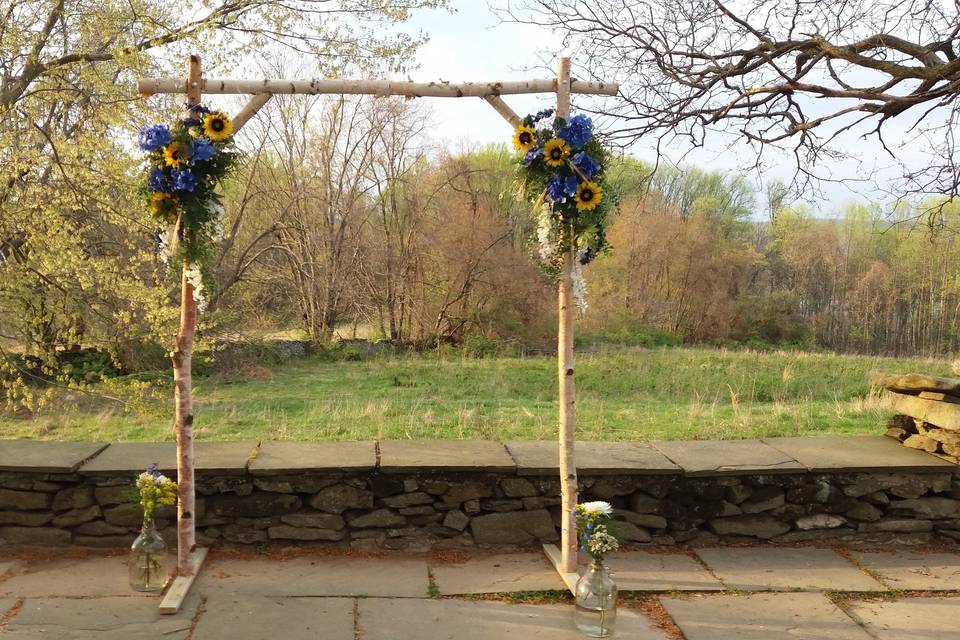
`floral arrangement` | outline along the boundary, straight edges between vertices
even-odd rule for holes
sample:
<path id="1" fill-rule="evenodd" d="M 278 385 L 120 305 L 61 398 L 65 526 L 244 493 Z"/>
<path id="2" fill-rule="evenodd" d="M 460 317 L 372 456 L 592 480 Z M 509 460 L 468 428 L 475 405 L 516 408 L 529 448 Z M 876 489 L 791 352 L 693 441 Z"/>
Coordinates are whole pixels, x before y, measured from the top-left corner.
<path id="1" fill-rule="evenodd" d="M 161 250 L 167 261 L 185 262 L 188 266 L 188 279 L 194 286 L 196 299 L 202 300 L 202 279 L 200 271 L 222 233 L 222 214 L 221 197 L 215 189 L 235 164 L 238 156 L 233 147 L 233 123 L 224 113 L 212 110 L 202 105 L 186 104 L 190 113 L 171 127 L 165 124 L 152 124 L 144 127 L 139 134 L 139 147 L 149 155 L 143 183 L 142 193 L 153 216 L 166 230 L 159 235 Z"/>
<path id="2" fill-rule="evenodd" d="M 602 562 L 605 556 L 619 549 L 619 541 L 609 530 L 612 519 L 612 508 L 609 503 L 601 501 L 594 502 L 580 503 L 574 509 L 573 514 L 576 526 L 578 543 L 581 551 L 587 552 L 596 562 Z"/>
<path id="3" fill-rule="evenodd" d="M 153 523 L 156 509 L 163 506 L 171 506 L 176 503 L 177 491 L 177 484 L 159 472 L 156 464 L 151 464 L 146 471 L 137 475 L 136 484 L 140 498 L 140 503 L 143 508 L 144 523 Z"/>
<path id="4" fill-rule="evenodd" d="M 595 136 L 591 119 L 584 115 L 576 115 L 568 120 L 554 116 L 554 110 L 548 109 L 525 117 L 515 129 L 513 139 L 514 148 L 523 154 L 518 163 L 518 185 L 521 196 L 532 203 L 537 220 L 537 242 L 539 258 L 544 268 L 552 275 L 558 274 L 563 253 L 573 247 L 577 259 L 574 272 L 574 294 L 581 310 L 586 310 L 586 290 L 581 267 L 593 261 L 607 246 L 605 231 L 608 213 L 616 202 L 605 182 L 605 169 L 608 153 Z"/>

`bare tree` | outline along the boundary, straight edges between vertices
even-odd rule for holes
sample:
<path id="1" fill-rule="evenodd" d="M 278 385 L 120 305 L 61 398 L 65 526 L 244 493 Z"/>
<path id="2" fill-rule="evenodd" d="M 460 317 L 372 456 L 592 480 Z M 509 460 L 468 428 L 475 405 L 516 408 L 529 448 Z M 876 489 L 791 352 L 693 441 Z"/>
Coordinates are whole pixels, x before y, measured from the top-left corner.
<path id="1" fill-rule="evenodd" d="M 356 286 L 355 276 L 359 253 L 359 238 L 369 213 L 371 184 L 367 177 L 373 157 L 375 138 L 367 112 L 368 102 L 341 97 L 337 99 L 286 100 L 270 120 L 275 123 L 270 160 L 264 160 L 251 178 L 261 194 L 259 206 L 265 219 L 271 220 L 273 243 L 258 252 L 272 279 L 291 293 L 299 308 L 304 328 L 313 339 L 326 340 L 331 337 L 336 324 L 350 304 L 350 297 Z"/>
<path id="2" fill-rule="evenodd" d="M 528 0 L 523 10 L 506 10 L 511 19 L 562 32 L 565 46 L 583 53 L 581 75 L 620 81 L 622 101 L 597 113 L 616 117 L 622 125 L 612 135 L 625 143 L 644 140 L 660 149 L 679 143 L 701 147 L 709 134 L 732 134 L 752 145 L 758 167 L 771 147 L 783 149 L 796 156 L 796 187 L 810 186 L 830 177 L 816 171 L 817 162 L 825 157 L 854 158 L 859 138 L 874 136 L 901 169 L 903 179 L 896 187 L 896 195 L 936 196 L 940 204 L 960 194 L 960 157 L 956 137 L 960 119 L 960 0 L 739 0 L 735 2 L 707 0 Z M 925 159 L 903 149 L 926 152 Z"/>

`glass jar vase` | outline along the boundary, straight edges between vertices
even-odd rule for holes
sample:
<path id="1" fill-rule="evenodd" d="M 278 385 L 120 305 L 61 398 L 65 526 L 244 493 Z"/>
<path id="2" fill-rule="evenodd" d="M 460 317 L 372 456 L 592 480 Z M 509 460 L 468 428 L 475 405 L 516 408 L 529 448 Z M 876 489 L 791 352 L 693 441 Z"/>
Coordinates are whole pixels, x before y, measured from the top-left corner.
<path id="1" fill-rule="evenodd" d="M 586 636 L 602 638 L 612 636 L 615 626 L 618 589 L 607 569 L 601 561 L 594 560 L 579 579 L 576 585 L 575 601 L 576 605 L 575 620 L 578 630 Z"/>
<path id="2" fill-rule="evenodd" d="M 140 534 L 132 544 L 128 564 L 130 585 L 133 590 L 143 592 L 154 592 L 162 590 L 167 580 L 167 545 L 156 529 L 154 522 L 144 522 Z"/>

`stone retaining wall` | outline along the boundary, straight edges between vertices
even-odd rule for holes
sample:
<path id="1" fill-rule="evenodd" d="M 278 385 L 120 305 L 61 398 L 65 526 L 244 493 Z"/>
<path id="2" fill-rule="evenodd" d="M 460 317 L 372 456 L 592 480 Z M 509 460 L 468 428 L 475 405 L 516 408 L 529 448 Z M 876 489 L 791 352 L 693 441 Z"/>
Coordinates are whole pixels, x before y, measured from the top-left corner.
<path id="1" fill-rule="evenodd" d="M 392 549 L 436 549 L 529 546 L 557 540 L 560 517 L 555 442 L 390 442 L 371 443 L 198 443 L 197 512 L 198 541 L 201 545 L 299 543 Z M 579 443 L 581 500 L 608 500 L 617 508 L 621 537 L 630 543 L 703 544 L 752 541 L 795 542 L 828 540 L 846 543 L 916 543 L 960 539 L 960 482 L 956 466 L 924 453 L 907 449 L 882 436 L 680 443 Z M 0 440 L 0 543 L 126 547 L 139 529 L 141 515 L 131 488 L 133 475 L 152 461 L 171 468 L 174 448 L 168 443 L 98 445 Z M 173 542 L 174 509 L 159 513 L 158 524 Z M 872 462 L 855 468 L 847 462 L 859 456 Z"/>

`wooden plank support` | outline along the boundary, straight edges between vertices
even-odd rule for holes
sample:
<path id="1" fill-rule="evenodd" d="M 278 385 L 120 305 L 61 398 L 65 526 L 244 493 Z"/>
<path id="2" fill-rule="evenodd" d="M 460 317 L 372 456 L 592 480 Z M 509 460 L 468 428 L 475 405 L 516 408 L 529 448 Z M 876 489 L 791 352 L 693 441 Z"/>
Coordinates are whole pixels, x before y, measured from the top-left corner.
<path id="1" fill-rule="evenodd" d="M 261 93 L 253 96 L 241 110 L 232 120 L 234 132 L 238 131 L 271 99 L 273 94 L 269 93 Z"/>
<path id="2" fill-rule="evenodd" d="M 197 574 L 207 555 L 209 549 L 201 547 L 194 550 L 191 555 L 191 563 L 194 568 L 194 572 L 188 575 L 179 575 L 175 577 L 166 592 L 159 606 L 159 614 L 168 615 L 176 614 L 180 609 L 185 598 L 195 579 Z"/>
<path id="3" fill-rule="evenodd" d="M 576 594 L 576 586 L 579 576 L 576 571 L 570 572 L 564 570 L 563 565 L 562 553 L 556 545 L 552 544 L 544 544 L 543 549 L 545 554 L 554 566 L 563 581 L 572 594 Z"/>
<path id="4" fill-rule="evenodd" d="M 553 93 L 558 91 L 556 79 L 540 79 L 516 81 L 451 83 L 447 82 L 423 82 L 380 80 L 332 79 L 296 80 L 278 79 L 249 80 L 239 79 L 202 79 L 200 89 L 205 94 L 313 94 L 395 95 L 411 97 L 477 97 L 540 93 Z M 186 78 L 169 77 L 165 78 L 142 78 L 138 80 L 138 91 L 144 95 L 186 93 L 190 83 Z M 614 96 L 620 88 L 614 83 L 586 81 L 571 79 L 568 84 L 570 93 Z"/>
<path id="5" fill-rule="evenodd" d="M 512 127 L 516 128 L 521 123 L 521 119 L 506 103 L 499 95 L 487 95 L 482 98 L 493 107 Z"/>

